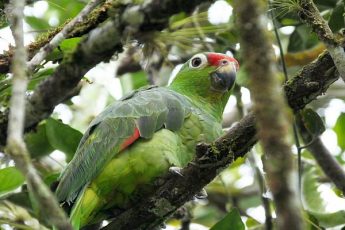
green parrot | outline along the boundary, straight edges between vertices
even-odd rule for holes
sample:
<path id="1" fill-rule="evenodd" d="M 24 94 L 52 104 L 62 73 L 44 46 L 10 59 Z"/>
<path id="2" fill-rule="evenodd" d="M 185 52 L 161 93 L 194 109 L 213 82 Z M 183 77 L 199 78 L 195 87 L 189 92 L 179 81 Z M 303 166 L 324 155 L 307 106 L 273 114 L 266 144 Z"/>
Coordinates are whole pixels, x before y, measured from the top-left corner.
<path id="1" fill-rule="evenodd" d="M 234 83 L 239 64 L 233 57 L 218 53 L 200 53 L 195 55 L 183 65 L 173 81 L 168 87 L 149 86 L 135 91 L 112 104 L 93 120 L 81 140 L 74 157 L 62 173 L 56 191 L 56 196 L 60 202 L 74 203 L 69 217 L 75 230 L 100 220 L 100 216 L 108 210 L 125 209 L 138 200 L 152 189 L 155 179 L 166 174 L 171 167 L 184 167 L 195 155 L 195 147 L 198 142 L 211 142 L 222 134 L 221 124 L 223 111 L 230 95 L 230 90 Z"/>

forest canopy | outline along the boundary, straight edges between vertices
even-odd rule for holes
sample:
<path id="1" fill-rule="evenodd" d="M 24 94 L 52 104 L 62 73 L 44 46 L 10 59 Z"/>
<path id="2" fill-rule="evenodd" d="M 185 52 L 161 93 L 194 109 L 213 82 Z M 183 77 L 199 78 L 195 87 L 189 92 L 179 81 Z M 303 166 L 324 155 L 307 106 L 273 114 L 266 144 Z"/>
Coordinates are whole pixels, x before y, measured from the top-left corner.
<path id="1" fill-rule="evenodd" d="M 134 91 L 153 84 L 164 88 L 169 85 L 185 62 L 198 53 L 213 52 L 226 54 L 239 62 L 235 83 L 223 114 L 222 123 L 224 134 L 211 142 L 201 142 L 195 146 L 195 158 L 176 173 L 169 172 L 157 179 L 153 190 L 133 205 L 103 217 L 87 229 L 152 229 L 156 228 L 177 229 L 213 229 L 342 229 L 345 225 L 345 155 L 345 96 L 344 92 L 345 70 L 344 35 L 345 31 L 344 0 L 274 0 L 268 1 L 242 0 L 89 0 L 70 1 L 66 0 L 0 0 L 0 229 L 72 229 L 69 220 L 72 203 L 58 203 L 55 194 L 60 175 L 74 156 L 84 133 L 91 132 L 88 128 L 91 121 L 111 104 Z"/>

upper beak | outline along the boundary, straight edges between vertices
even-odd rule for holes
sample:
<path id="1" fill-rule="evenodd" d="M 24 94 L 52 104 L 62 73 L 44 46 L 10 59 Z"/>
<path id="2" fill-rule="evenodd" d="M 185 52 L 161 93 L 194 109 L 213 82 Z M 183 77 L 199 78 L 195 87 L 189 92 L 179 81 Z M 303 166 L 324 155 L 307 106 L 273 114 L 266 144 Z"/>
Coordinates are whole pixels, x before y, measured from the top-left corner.
<path id="1" fill-rule="evenodd" d="M 230 90 L 234 84 L 236 77 L 236 68 L 233 62 L 226 62 L 225 63 L 218 67 L 215 71 L 211 73 L 211 86 L 213 90 L 223 92 Z"/>

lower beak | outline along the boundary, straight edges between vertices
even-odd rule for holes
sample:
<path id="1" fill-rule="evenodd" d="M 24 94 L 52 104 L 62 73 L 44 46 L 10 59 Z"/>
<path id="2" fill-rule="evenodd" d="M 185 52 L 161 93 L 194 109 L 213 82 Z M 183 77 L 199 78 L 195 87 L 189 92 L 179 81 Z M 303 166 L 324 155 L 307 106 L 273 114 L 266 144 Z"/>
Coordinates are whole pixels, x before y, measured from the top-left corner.
<path id="1" fill-rule="evenodd" d="M 230 63 L 229 64 L 221 66 L 215 71 L 211 73 L 211 86 L 213 90 L 223 92 L 229 91 L 233 86 L 235 82 L 236 76 L 236 70 L 235 66 Z"/>

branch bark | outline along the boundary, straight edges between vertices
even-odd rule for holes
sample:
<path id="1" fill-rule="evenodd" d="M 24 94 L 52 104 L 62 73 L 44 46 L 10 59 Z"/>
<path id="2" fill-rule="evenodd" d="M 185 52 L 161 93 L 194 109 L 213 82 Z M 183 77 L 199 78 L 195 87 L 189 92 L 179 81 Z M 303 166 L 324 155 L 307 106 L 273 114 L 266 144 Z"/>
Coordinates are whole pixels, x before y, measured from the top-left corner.
<path id="1" fill-rule="evenodd" d="M 107 13 L 110 7 L 110 3 L 106 2 L 101 6 L 92 11 L 84 21 L 80 22 L 74 26 L 72 30 L 66 35 L 66 38 L 80 37 L 86 34 L 103 22 L 108 18 Z M 39 36 L 36 41 L 33 42 L 26 47 L 28 54 L 29 59 L 35 55 L 37 51 L 51 41 L 51 39 L 63 29 L 65 25 L 53 29 Z M 9 72 L 10 68 L 11 60 L 13 56 L 13 51 L 14 47 L 10 47 L 4 54 L 0 54 L 0 74 L 5 74 Z"/>
<path id="2" fill-rule="evenodd" d="M 287 141 L 289 126 L 286 110 L 285 100 L 282 93 L 279 91 L 280 85 L 278 81 L 274 58 L 272 43 L 264 22 L 257 23 L 264 20 L 263 16 L 267 10 L 263 2 L 253 0 L 241 1 L 239 0 L 235 2 L 235 8 L 238 18 L 238 27 L 240 38 L 241 48 L 250 79 L 249 85 L 253 102 L 253 108 L 257 118 L 258 134 L 265 155 L 264 162 L 264 167 L 267 174 L 267 182 L 273 196 L 277 215 L 277 224 L 279 229 L 290 230 L 292 225 L 294 229 L 303 229 L 302 214 L 296 194 L 295 185 L 291 184 L 293 172 L 293 156 L 291 150 L 291 144 Z"/>
<path id="3" fill-rule="evenodd" d="M 51 39 L 50 42 L 43 46 L 27 64 L 29 72 L 32 72 L 35 68 L 37 66 L 46 58 L 48 54 L 60 44 L 63 40 L 67 38 L 68 34 L 72 32 L 74 28 L 75 27 L 86 19 L 89 13 L 96 7 L 100 4 L 106 0 L 91 0 L 76 17 L 64 26 L 64 28 Z"/>
<path id="4" fill-rule="evenodd" d="M 315 5 L 312 0 L 300 0 L 299 3 L 300 8 L 298 13 L 301 20 L 307 23 L 318 36 L 319 40 L 323 41 L 333 60 L 340 74 L 341 78 L 345 81 L 345 54 L 344 49 L 341 45 L 337 40 L 334 35 L 328 24 L 321 15 L 319 11 Z"/>
<path id="5" fill-rule="evenodd" d="M 37 173 L 37 172 L 31 162 L 30 157 L 25 145 L 23 138 L 25 111 L 25 97 L 27 85 L 26 66 L 26 54 L 24 45 L 23 22 L 23 12 L 25 2 L 21 0 L 11 0 L 12 10 L 10 19 L 12 24 L 11 27 L 16 44 L 16 48 L 12 67 L 13 77 L 13 87 L 10 105 L 11 109 L 9 115 L 7 146 L 6 151 L 13 159 L 17 168 L 26 176 L 28 186 L 38 203 L 41 210 L 51 210 L 47 215 L 48 220 L 59 229 L 63 229 L 72 230 L 66 215 L 60 207 L 54 196 L 47 187 Z"/>

